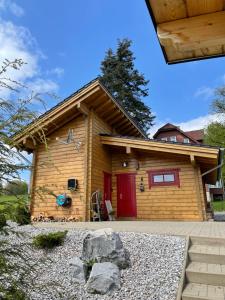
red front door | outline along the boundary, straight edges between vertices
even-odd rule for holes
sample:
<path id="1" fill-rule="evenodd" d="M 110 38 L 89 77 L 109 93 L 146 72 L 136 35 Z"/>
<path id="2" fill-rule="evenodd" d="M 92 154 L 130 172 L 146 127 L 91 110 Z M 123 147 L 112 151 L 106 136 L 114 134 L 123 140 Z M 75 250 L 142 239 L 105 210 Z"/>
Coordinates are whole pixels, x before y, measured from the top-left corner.
<path id="1" fill-rule="evenodd" d="M 125 174 L 118 174 L 117 177 L 117 216 L 120 217 L 136 217 L 137 214 L 136 209 L 136 179 L 135 174 L 127 173 Z"/>
<path id="2" fill-rule="evenodd" d="M 104 205 L 103 211 L 104 209 L 104 215 L 105 219 L 108 219 L 108 216 L 106 207 L 105 202 L 106 200 L 110 200 L 111 202 L 111 198 L 112 182 L 112 175 L 109 173 L 104 172 L 104 193 L 103 197 L 104 203 L 103 201 Z"/>

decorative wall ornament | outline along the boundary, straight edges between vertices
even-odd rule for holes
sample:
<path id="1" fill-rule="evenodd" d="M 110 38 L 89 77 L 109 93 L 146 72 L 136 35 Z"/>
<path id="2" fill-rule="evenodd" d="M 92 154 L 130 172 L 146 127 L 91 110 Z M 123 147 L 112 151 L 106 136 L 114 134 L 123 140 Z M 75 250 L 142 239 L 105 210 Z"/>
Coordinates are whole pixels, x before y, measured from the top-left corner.
<path id="1" fill-rule="evenodd" d="M 79 152 L 82 145 L 83 144 L 82 141 L 76 138 L 74 133 L 74 129 L 72 128 L 71 127 L 68 131 L 68 134 L 66 139 L 65 140 L 63 139 L 58 138 L 60 137 L 56 137 L 56 140 L 61 144 L 67 144 L 65 145 L 69 144 L 74 143 L 75 149 Z"/>

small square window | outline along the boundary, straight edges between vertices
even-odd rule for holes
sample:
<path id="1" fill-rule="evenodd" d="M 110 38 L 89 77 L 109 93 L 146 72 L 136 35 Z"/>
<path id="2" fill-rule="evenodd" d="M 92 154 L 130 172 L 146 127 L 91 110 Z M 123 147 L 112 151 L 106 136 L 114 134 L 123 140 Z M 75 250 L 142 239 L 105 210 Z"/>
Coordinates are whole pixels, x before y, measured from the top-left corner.
<path id="1" fill-rule="evenodd" d="M 177 140 L 176 136 L 171 136 L 170 139 L 170 141 L 174 142 L 178 141 Z"/>
<path id="2" fill-rule="evenodd" d="M 165 181 L 164 180 L 163 175 L 154 175 L 153 177 L 154 183 L 157 183 Z"/>
<path id="3" fill-rule="evenodd" d="M 190 142 L 189 138 L 184 138 L 183 142 L 186 143 L 190 143 Z"/>
<path id="4" fill-rule="evenodd" d="M 175 181 L 175 177 L 174 174 L 165 174 L 164 177 L 164 181 L 167 182 L 174 182 Z"/>

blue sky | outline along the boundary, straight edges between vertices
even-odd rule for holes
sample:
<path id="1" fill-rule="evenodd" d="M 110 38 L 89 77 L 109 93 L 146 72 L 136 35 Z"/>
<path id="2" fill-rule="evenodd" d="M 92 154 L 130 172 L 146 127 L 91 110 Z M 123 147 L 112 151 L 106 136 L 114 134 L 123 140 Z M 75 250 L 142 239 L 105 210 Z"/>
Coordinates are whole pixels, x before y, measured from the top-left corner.
<path id="1" fill-rule="evenodd" d="M 182 129 L 189 130 L 196 129 L 206 125 L 209 120 L 215 119 L 210 115 L 210 106 L 214 88 L 225 83 L 225 58 L 220 58 L 168 66 L 165 62 L 144 0 L 67 0 L 63 1 L 55 0 L 44 0 L 40 1 L 30 0 L 0 0 L 0 62 L 5 58 L 13 59 L 20 56 L 28 63 L 20 74 L 15 74 L 15 78 L 25 82 L 31 86 L 34 90 L 54 92 L 62 98 L 67 96 L 86 83 L 100 74 L 100 63 L 109 47 L 116 48 L 117 38 L 130 38 L 133 42 L 132 49 L 136 57 L 136 66 L 150 81 L 149 85 L 150 95 L 144 102 L 149 105 L 156 116 L 156 125 L 152 131 L 167 121 L 180 125 Z M 48 103 L 49 107 L 54 104 L 55 100 Z"/>

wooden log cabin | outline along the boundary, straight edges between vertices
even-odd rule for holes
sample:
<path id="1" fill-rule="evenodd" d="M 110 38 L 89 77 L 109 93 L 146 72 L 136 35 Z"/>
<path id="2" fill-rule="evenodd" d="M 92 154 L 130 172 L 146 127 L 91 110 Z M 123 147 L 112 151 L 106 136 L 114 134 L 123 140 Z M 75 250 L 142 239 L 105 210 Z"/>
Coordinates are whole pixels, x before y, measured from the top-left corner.
<path id="1" fill-rule="evenodd" d="M 23 131 L 14 136 L 14 143 L 21 150 L 25 150 L 33 153 L 33 164 L 31 180 L 31 213 L 33 218 L 45 217 L 58 219 L 62 218 L 88 221 L 92 218 L 90 206 L 91 196 L 96 190 L 101 191 L 103 200 L 111 200 L 116 219 L 123 220 L 189 220 L 202 221 L 207 219 L 206 212 L 206 205 L 205 184 L 214 184 L 217 179 L 218 170 L 216 168 L 220 158 L 220 152 L 218 148 L 201 145 L 189 145 L 180 143 L 150 140 L 146 135 L 125 111 L 120 103 L 115 100 L 99 80 L 95 79 L 38 118 Z M 64 207 L 56 203 L 56 196 L 64 193 L 70 197 L 71 205 Z M 72 189 L 68 186 L 72 181 L 79 185 Z M 42 136 L 39 132 L 44 132 L 44 142 Z"/>

